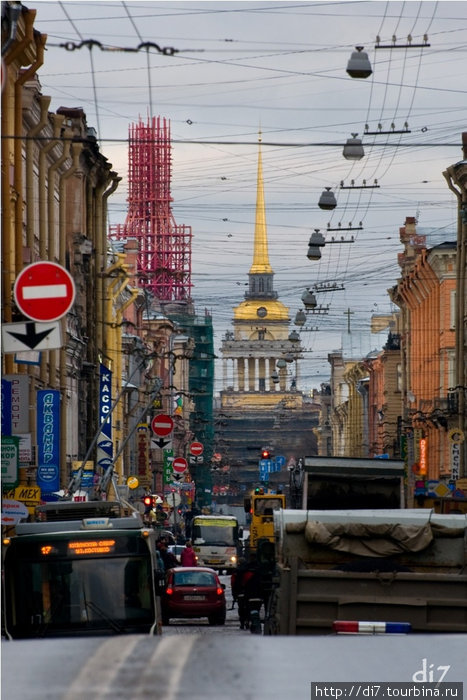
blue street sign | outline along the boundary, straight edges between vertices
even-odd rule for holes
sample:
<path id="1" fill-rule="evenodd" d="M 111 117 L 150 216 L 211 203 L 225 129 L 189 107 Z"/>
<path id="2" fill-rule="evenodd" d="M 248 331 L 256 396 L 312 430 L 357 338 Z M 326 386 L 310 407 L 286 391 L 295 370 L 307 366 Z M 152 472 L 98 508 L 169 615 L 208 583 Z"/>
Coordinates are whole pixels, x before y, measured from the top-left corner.
<path id="1" fill-rule="evenodd" d="M 268 459 L 261 459 L 259 463 L 260 470 L 262 469 L 268 472 L 274 471 L 273 470 L 273 464 L 272 460 Z"/>
<path id="2" fill-rule="evenodd" d="M 269 481 L 269 471 L 266 465 L 262 464 L 262 463 L 271 461 L 269 460 L 261 460 L 260 463 L 260 470 L 259 468 L 260 474 L 260 481 L 265 482 Z"/>
<path id="3" fill-rule="evenodd" d="M 279 455 L 275 457 L 275 459 L 276 471 L 280 471 L 283 466 L 285 466 L 286 462 L 286 458 L 282 455 Z"/>

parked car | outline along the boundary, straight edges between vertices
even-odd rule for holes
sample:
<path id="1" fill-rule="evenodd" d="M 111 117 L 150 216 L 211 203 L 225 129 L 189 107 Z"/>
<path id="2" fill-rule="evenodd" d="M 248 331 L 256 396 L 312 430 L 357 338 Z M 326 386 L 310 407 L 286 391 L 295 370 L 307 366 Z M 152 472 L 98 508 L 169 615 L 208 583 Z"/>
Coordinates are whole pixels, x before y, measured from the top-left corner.
<path id="1" fill-rule="evenodd" d="M 225 624 L 226 614 L 225 585 L 221 583 L 217 574 L 213 569 L 206 567 L 177 567 L 167 571 L 165 592 L 162 598 L 162 623 L 168 625 L 171 618 L 196 618 L 207 617 L 210 625 L 221 625 Z"/>

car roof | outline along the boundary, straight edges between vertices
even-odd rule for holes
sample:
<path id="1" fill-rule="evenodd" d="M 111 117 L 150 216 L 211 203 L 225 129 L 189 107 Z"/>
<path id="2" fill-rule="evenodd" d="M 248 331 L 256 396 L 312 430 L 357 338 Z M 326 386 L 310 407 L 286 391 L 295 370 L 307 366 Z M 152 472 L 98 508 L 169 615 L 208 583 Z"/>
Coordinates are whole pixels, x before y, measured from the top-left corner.
<path id="1" fill-rule="evenodd" d="M 171 568 L 171 571 L 176 572 L 189 571 L 200 572 L 198 571 L 204 572 L 208 572 L 217 575 L 217 572 L 213 569 L 209 567 L 194 566 L 192 567 L 175 567 Z"/>

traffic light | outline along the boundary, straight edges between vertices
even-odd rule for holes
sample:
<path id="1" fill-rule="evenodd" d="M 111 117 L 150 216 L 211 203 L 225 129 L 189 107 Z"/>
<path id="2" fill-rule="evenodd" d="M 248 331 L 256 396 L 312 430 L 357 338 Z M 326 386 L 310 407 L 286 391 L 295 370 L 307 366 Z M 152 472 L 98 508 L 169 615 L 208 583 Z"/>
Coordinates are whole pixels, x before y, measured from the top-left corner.
<path id="1" fill-rule="evenodd" d="M 268 449 L 264 448 L 261 451 L 261 459 L 270 459 L 271 455 L 270 451 Z"/>
<path id="2" fill-rule="evenodd" d="M 148 495 L 147 495 L 143 497 L 143 504 L 147 507 L 151 507 L 153 503 L 153 499 L 152 496 Z"/>

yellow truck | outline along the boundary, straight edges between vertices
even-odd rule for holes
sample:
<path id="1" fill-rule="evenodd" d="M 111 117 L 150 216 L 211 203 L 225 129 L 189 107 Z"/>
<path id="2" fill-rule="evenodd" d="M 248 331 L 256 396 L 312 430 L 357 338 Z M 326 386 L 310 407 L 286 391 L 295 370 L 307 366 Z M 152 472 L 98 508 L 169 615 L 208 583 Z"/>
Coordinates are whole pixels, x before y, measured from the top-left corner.
<path id="1" fill-rule="evenodd" d="M 286 505 L 286 498 L 284 494 L 280 494 L 264 493 L 264 489 L 258 488 L 247 498 L 245 498 L 244 503 L 245 512 L 251 514 L 249 551 L 256 551 L 259 539 L 265 539 L 274 542 L 274 527 L 273 512 L 281 509 L 285 509 Z"/>

